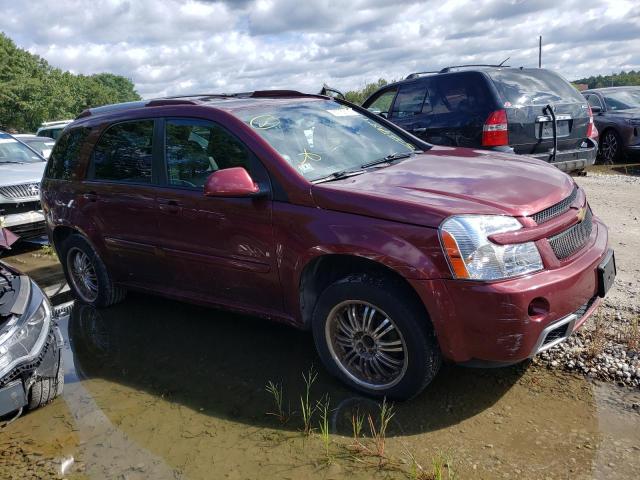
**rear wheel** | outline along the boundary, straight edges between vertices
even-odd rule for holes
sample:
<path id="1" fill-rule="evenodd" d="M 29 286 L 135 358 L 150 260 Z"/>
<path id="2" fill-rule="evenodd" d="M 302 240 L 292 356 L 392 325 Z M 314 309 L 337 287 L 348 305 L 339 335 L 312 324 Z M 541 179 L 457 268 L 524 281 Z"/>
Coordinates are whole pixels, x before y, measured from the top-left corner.
<path id="1" fill-rule="evenodd" d="M 606 164 L 614 164 L 620 161 L 622 157 L 622 142 L 618 134 L 613 130 L 607 130 L 601 138 L 600 149 L 600 155 L 601 163 Z"/>
<path id="2" fill-rule="evenodd" d="M 321 359 L 329 371 L 353 388 L 369 395 L 403 400 L 414 396 L 421 392 L 435 376 L 441 364 L 441 357 L 436 338 L 424 308 L 409 294 L 404 287 L 386 279 L 373 278 L 367 275 L 353 275 L 333 283 L 321 295 L 314 311 L 312 325 L 315 343 Z"/>
<path id="3" fill-rule="evenodd" d="M 127 291 L 121 287 L 115 285 L 104 263 L 88 241 L 80 235 L 76 234 L 69 237 L 63 244 L 63 254 L 61 259 L 67 280 L 73 292 L 81 302 L 98 307 L 105 307 L 123 301 Z"/>

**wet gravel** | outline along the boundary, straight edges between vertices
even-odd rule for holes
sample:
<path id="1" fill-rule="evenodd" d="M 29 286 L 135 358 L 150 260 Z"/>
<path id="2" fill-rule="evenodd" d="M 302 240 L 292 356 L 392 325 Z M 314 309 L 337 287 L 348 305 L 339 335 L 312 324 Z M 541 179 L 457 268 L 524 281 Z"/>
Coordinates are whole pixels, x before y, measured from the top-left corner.
<path id="1" fill-rule="evenodd" d="M 0 440 L 0 478 L 13 478 L 23 480 L 61 478 L 61 462 L 48 458 L 39 451 L 31 446 L 23 439 L 7 439 L 7 441 Z M 9 474 L 9 477 L 4 477 L 3 474 Z M 4 433 L 0 429 L 0 436 Z"/>

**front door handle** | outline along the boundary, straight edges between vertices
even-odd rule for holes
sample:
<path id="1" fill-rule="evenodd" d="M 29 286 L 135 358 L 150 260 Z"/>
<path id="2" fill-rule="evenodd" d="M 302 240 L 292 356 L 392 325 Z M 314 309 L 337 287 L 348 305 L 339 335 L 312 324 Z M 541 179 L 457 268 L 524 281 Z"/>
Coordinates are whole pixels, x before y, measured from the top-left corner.
<path id="1" fill-rule="evenodd" d="M 182 210 L 177 200 L 160 200 L 159 203 L 159 209 L 163 212 L 174 214 L 180 213 Z"/>
<path id="2" fill-rule="evenodd" d="M 90 202 L 96 202 L 98 197 L 96 192 L 92 191 L 91 191 L 84 194 L 83 193 L 83 198 L 84 198 Z"/>
<path id="3" fill-rule="evenodd" d="M 412 129 L 412 132 L 415 133 L 425 133 L 427 129 L 425 128 L 427 127 L 419 127 L 421 128 L 416 128 Z"/>

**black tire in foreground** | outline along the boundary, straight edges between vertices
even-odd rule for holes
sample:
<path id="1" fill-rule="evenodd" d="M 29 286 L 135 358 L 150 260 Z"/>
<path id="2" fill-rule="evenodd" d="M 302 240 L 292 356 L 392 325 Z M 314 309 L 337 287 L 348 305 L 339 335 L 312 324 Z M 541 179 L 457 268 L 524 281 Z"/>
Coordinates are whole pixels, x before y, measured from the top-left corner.
<path id="1" fill-rule="evenodd" d="M 82 302 L 99 308 L 106 307 L 120 302 L 126 297 L 126 289 L 115 285 L 104 263 L 88 241 L 82 236 L 77 233 L 67 238 L 62 245 L 62 256 L 61 260 L 67 281 L 75 296 Z"/>
<path id="2" fill-rule="evenodd" d="M 365 274 L 355 274 L 339 280 L 327 287 L 321 295 L 313 312 L 312 327 L 315 344 L 322 361 L 329 371 L 351 387 L 371 396 L 403 400 L 416 396 L 434 379 L 443 361 L 435 334 L 425 309 L 408 291 L 407 287 L 391 279 L 370 276 Z"/>

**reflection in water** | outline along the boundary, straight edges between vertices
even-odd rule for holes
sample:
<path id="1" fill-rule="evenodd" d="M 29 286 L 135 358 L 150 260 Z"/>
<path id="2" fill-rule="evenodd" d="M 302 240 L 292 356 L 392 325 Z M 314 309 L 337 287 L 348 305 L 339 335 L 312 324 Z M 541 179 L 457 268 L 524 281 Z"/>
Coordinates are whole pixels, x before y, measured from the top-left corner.
<path id="1" fill-rule="evenodd" d="M 313 366 L 320 372 L 314 390 L 320 394 L 328 394 L 334 405 L 350 406 L 334 413 L 334 423 L 339 433 L 350 434 L 352 409 L 377 410 L 377 403 L 363 398 L 330 376 L 324 371 L 316 354 L 310 334 L 262 320 L 156 299 L 141 298 L 101 311 L 86 305 L 76 305 L 68 328 L 79 378 L 97 377 L 145 391 L 217 417 L 255 425 L 273 425 L 271 419 L 263 415 L 273 407 L 263 387 L 270 381 L 282 384 L 291 404 L 296 405 L 303 389 L 302 374 Z M 458 368 L 446 368 L 436 381 L 417 399 L 405 403 L 398 413 L 392 434 L 414 434 L 450 426 L 475 415 L 495 403 L 524 372 L 525 365 L 506 369 L 482 371 Z M 292 424 L 283 428 L 296 429 Z"/>
<path id="2" fill-rule="evenodd" d="M 133 294 L 125 303 L 102 311 L 78 304 L 61 326 L 67 336 L 66 363 L 67 371 L 64 398 L 11 424 L 8 438 L 32 441 L 48 458 L 75 459 L 68 478 L 151 478 L 155 479 L 264 478 L 404 478 L 402 459 L 410 453 L 427 468 L 438 451 L 450 453 L 460 478 L 611 478 L 627 476 L 640 466 L 634 445 L 640 447 L 640 415 L 615 405 L 621 398 L 617 390 L 605 386 L 596 388 L 581 378 L 520 366 L 506 369 L 476 370 L 447 366 L 423 394 L 411 401 L 398 404 L 387 442 L 387 453 L 397 460 L 397 468 L 381 472 L 355 459 L 346 450 L 351 432 L 350 420 L 354 411 L 377 413 L 377 402 L 360 397 L 326 374 L 316 355 L 310 334 L 261 320 Z M 315 400 L 328 393 L 331 402 L 333 434 L 331 448 L 333 463 L 327 466 L 320 438 L 300 434 L 299 396 L 303 391 L 302 373 L 314 365 L 319 374 L 311 395 Z M 293 417 L 284 425 L 265 413 L 274 409 L 265 387 L 268 380 L 281 383 Z M 604 391 L 612 398 L 602 401 Z"/>

